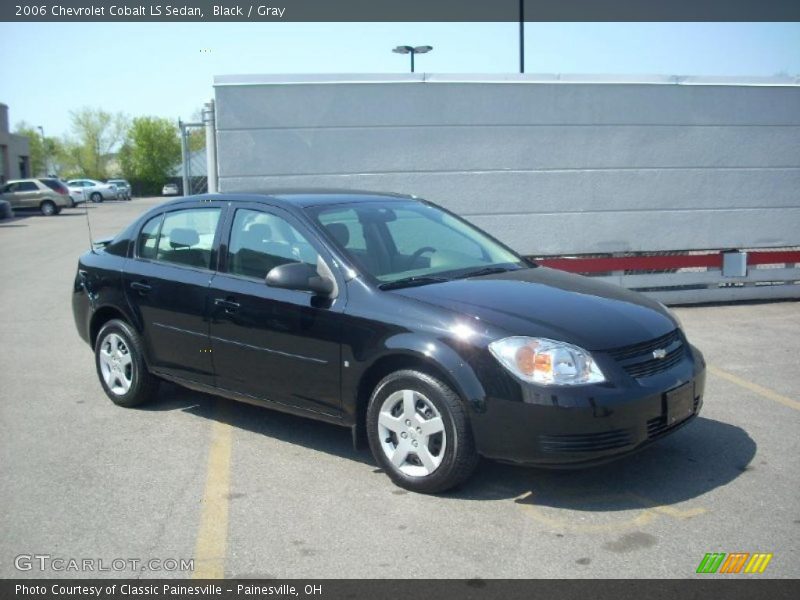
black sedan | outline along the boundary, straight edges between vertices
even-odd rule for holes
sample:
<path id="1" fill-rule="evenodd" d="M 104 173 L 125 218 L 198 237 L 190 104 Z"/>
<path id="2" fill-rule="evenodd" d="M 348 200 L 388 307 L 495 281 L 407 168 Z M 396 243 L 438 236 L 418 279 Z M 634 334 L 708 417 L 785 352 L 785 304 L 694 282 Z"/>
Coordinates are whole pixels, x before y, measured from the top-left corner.
<path id="1" fill-rule="evenodd" d="M 100 384 L 114 403 L 131 408 L 153 398 L 160 380 L 349 427 L 356 443 L 366 435 L 374 457 L 398 486 L 430 494 L 450 488 L 468 479 L 480 457 L 540 466 L 588 466 L 635 451 L 691 421 L 701 408 L 705 377 L 704 357 L 686 339 L 675 317 L 661 304 L 629 290 L 535 265 L 459 217 L 433 204 L 413 197 L 361 192 L 284 191 L 260 194 L 220 194 L 181 198 L 153 208 L 98 250 L 80 257 L 72 301 L 78 333 L 93 347 Z"/>

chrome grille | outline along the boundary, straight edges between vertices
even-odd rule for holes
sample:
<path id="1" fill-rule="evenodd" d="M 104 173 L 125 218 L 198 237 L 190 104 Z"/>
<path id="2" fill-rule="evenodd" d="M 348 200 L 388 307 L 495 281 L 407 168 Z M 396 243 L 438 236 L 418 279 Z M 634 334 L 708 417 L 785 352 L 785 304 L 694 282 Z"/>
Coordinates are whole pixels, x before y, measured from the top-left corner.
<path id="1" fill-rule="evenodd" d="M 678 329 L 652 340 L 606 351 L 610 356 L 619 361 L 623 369 L 630 375 L 635 378 L 647 377 L 666 370 L 678 363 L 685 356 L 685 345 Z M 652 352 L 663 349 L 666 353 L 663 358 L 656 358 Z"/>

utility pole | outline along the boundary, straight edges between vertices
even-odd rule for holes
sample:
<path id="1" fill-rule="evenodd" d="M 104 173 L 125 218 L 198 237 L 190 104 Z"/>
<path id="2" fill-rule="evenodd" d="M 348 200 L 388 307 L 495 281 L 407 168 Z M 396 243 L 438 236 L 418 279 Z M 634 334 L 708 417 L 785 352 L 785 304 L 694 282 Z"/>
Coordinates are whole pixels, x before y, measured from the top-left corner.
<path id="1" fill-rule="evenodd" d="M 519 49 L 520 53 L 519 60 L 519 69 L 521 74 L 525 72 L 524 55 L 524 0 L 519 0 L 519 13 L 520 17 L 519 24 Z"/>
<path id="2" fill-rule="evenodd" d="M 189 167 L 188 163 L 189 159 L 188 141 L 186 124 L 179 119 L 178 123 L 180 131 L 181 140 L 182 160 L 183 161 L 182 168 L 182 195 L 185 196 L 190 195 L 189 182 Z"/>
<path id="3" fill-rule="evenodd" d="M 217 193 L 218 187 L 216 149 L 215 120 L 215 104 L 213 99 L 204 105 L 203 117 L 203 121 L 205 125 L 206 143 L 207 174 L 208 193 Z"/>

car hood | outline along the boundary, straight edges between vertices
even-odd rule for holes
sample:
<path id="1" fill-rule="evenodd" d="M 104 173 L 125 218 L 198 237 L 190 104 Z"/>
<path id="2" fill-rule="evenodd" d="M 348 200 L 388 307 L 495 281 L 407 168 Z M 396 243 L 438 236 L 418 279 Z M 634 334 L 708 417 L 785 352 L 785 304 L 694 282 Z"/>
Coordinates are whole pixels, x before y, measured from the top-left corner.
<path id="1" fill-rule="evenodd" d="M 610 349 L 650 340 L 673 330 L 678 326 L 659 303 L 644 296 L 621 287 L 577 275 L 542 267 L 538 267 L 395 290 L 400 295 L 466 315 L 511 335 L 537 336 L 569 342 L 590 350 Z"/>

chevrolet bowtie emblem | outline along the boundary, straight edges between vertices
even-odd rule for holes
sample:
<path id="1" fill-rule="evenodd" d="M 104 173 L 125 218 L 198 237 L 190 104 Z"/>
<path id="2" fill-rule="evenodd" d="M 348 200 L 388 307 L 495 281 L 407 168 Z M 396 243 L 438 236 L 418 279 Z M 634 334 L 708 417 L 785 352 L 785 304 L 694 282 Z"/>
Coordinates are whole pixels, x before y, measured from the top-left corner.
<path id="1" fill-rule="evenodd" d="M 657 349 L 655 349 L 652 353 L 654 359 L 661 359 L 665 358 L 667 353 L 665 349 L 661 348 Z"/>

